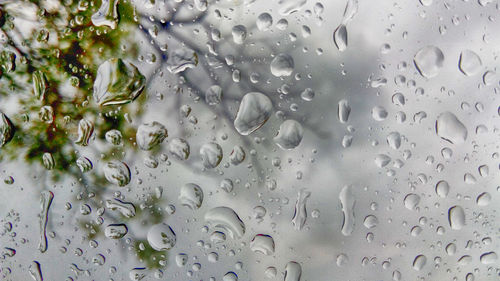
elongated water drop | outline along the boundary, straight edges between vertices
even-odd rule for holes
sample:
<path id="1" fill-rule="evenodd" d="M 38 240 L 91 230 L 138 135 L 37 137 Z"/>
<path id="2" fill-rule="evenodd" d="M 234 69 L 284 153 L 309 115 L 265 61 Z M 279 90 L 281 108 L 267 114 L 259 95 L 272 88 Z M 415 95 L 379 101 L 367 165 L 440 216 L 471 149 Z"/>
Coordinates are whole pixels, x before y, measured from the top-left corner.
<path id="1" fill-rule="evenodd" d="M 29 266 L 28 271 L 33 280 L 38 281 L 42 281 L 44 280 L 43 277 L 40 263 L 37 261 L 33 261 Z"/>
<path id="2" fill-rule="evenodd" d="M 292 261 L 291 261 L 289 262 L 288 262 L 285 268 L 285 270 L 284 281 L 300 281 L 302 272 L 302 269 L 300 264 L 296 262 Z"/>
<path id="3" fill-rule="evenodd" d="M 46 231 L 48 220 L 49 211 L 54 195 L 51 191 L 42 191 L 41 194 L 41 201 L 40 199 L 41 206 L 40 221 L 39 219 L 40 229 L 40 239 L 38 248 L 43 254 L 47 249 L 48 244 L 47 240 Z"/>
<path id="4" fill-rule="evenodd" d="M 92 135 L 94 130 L 94 124 L 90 121 L 86 119 L 81 119 L 78 126 L 78 139 L 74 142 L 82 146 L 87 146 Z"/>
<path id="5" fill-rule="evenodd" d="M 306 203 L 311 194 L 310 192 L 301 190 L 303 191 L 298 191 L 295 207 L 294 215 L 292 219 L 292 223 L 295 229 L 297 230 L 301 230 L 306 222 L 307 216 Z"/>
<path id="6" fill-rule="evenodd" d="M 339 194 L 339 198 L 342 208 L 343 216 L 343 220 L 342 227 L 341 231 L 343 235 L 347 236 L 351 235 L 354 229 L 354 211 L 355 199 L 352 193 L 350 186 L 344 186 Z"/>
<path id="7" fill-rule="evenodd" d="M 6 144 L 13 138 L 15 130 L 14 126 L 11 121 L 4 113 L 0 112 L 0 148 L 1 148 Z"/>
<path id="8" fill-rule="evenodd" d="M 342 52 L 346 50 L 348 45 L 348 38 L 347 29 L 346 25 L 342 24 L 341 24 L 334 30 L 333 37 L 333 38 L 335 45 L 340 52 Z"/>
<path id="9" fill-rule="evenodd" d="M 465 213 L 462 207 L 457 205 L 452 207 L 451 207 L 448 212 L 448 218 L 451 229 L 458 230 L 462 229 L 465 224 Z"/>
<path id="10" fill-rule="evenodd" d="M 345 123 L 348 122 L 349 116 L 350 116 L 351 108 L 347 100 L 343 99 L 344 100 L 339 101 L 338 106 L 338 118 L 341 123 Z"/>

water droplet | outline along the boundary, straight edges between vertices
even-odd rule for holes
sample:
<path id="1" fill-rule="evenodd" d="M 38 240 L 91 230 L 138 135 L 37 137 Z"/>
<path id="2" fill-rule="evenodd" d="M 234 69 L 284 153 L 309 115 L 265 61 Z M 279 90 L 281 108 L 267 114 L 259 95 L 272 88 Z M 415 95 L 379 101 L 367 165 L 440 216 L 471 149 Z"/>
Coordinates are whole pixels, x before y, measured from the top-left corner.
<path id="1" fill-rule="evenodd" d="M 302 125 L 298 122 L 294 120 L 285 120 L 280 126 L 279 131 L 277 135 L 274 139 L 275 143 L 281 148 L 285 150 L 289 149 L 288 150 L 296 148 L 300 143 L 303 137 L 304 131 Z"/>
<path id="2" fill-rule="evenodd" d="M 230 158 L 230 160 L 231 164 L 236 165 L 234 166 L 238 165 L 244 161 L 246 154 L 244 150 L 241 146 L 235 145 L 237 146 L 234 146 L 229 158 Z"/>
<path id="3" fill-rule="evenodd" d="M 81 119 L 79 122 L 78 131 L 78 139 L 74 142 L 82 146 L 87 146 L 92 135 L 94 130 L 94 124 L 90 121 L 85 119 Z"/>
<path id="4" fill-rule="evenodd" d="M 4 113 L 0 112 L 0 148 L 1 148 L 6 144 L 13 138 L 15 130 L 14 126 L 10 120 Z"/>
<path id="5" fill-rule="evenodd" d="M 111 28 L 111 29 L 115 29 L 118 23 L 118 15 L 117 8 L 118 0 L 102 0 L 101 5 L 99 9 L 96 13 L 92 15 L 91 19 L 93 24 L 96 26 L 107 26 Z"/>
<path id="6" fill-rule="evenodd" d="M 29 266 L 28 271 L 33 280 L 38 281 L 43 281 L 43 277 L 40 263 L 37 261 L 33 261 Z"/>
<path id="7" fill-rule="evenodd" d="M 342 227 L 341 231 L 343 235 L 347 236 L 351 235 L 354 229 L 354 211 L 355 199 L 350 186 L 344 186 L 339 194 L 339 199 L 341 203 L 343 215 L 343 220 Z"/>
<path id="8" fill-rule="evenodd" d="M 124 224 L 109 224 L 105 229 L 104 233 L 107 238 L 112 239 L 119 239 L 123 237 L 127 234 L 128 230 L 127 226 Z"/>
<path id="9" fill-rule="evenodd" d="M 141 93 L 145 86 L 145 78 L 139 71 L 136 66 L 129 62 L 126 62 L 119 58 L 111 58 L 100 65 L 98 69 L 93 89 L 93 95 L 94 99 L 98 105 L 102 106 L 123 104 L 131 102 L 137 98 Z"/>
<path id="10" fill-rule="evenodd" d="M 426 264 L 427 260 L 426 256 L 422 255 L 417 255 L 413 262 L 413 268 L 417 271 L 419 271 L 423 269 L 423 268 Z"/>
<path id="11" fill-rule="evenodd" d="M 228 272 L 223 276 L 222 281 L 238 281 L 238 277 L 236 273 L 232 272 Z"/>
<path id="12" fill-rule="evenodd" d="M 131 173 L 129 167 L 123 162 L 118 161 L 116 160 L 112 160 L 104 165 L 103 170 L 105 177 L 108 181 L 109 182 L 115 185 L 122 187 L 126 185 L 130 182 L 131 178 Z"/>
<path id="13" fill-rule="evenodd" d="M 274 254 L 275 249 L 275 245 L 274 240 L 271 236 L 262 234 L 257 234 L 252 240 L 250 243 L 250 248 L 253 252 L 257 252 L 261 253 L 265 255 L 270 255 Z"/>
<path id="14" fill-rule="evenodd" d="M 112 200 L 106 200 L 106 208 L 109 208 L 110 210 L 114 210 L 118 211 L 122 215 L 127 218 L 131 218 L 135 216 L 136 214 L 136 209 L 133 203 L 127 202 L 122 201 L 118 199 L 114 199 Z"/>
<path id="15" fill-rule="evenodd" d="M 244 235 L 245 231 L 245 225 L 233 209 L 226 207 L 220 206 L 222 207 L 216 207 L 206 212 L 205 217 L 205 221 L 215 227 L 219 227 L 223 229 L 228 233 L 231 238 L 235 238 L 239 239 Z"/>
<path id="16" fill-rule="evenodd" d="M 377 167 L 382 168 L 386 166 L 390 163 L 391 159 L 388 155 L 383 154 L 379 154 L 375 157 L 374 161 Z"/>
<path id="17" fill-rule="evenodd" d="M 42 191 L 41 194 L 40 200 L 41 208 L 41 212 L 39 218 L 40 218 L 39 222 L 40 228 L 40 238 L 38 248 L 39 249 L 41 253 L 43 253 L 47 250 L 48 244 L 46 233 L 49 211 L 54 195 L 52 192 L 48 191 Z"/>
<path id="18" fill-rule="evenodd" d="M 386 139 L 387 141 L 387 143 L 391 148 L 396 150 L 400 148 L 401 144 L 401 137 L 399 133 L 397 132 L 393 132 L 389 133 Z"/>
<path id="19" fill-rule="evenodd" d="M 183 185 L 180 190 L 179 201 L 180 201 L 182 205 L 186 206 L 192 210 L 195 210 L 200 208 L 202 204 L 203 200 L 203 192 L 201 188 L 201 187 L 196 184 L 192 183 L 188 183 L 184 185 Z"/>
<path id="20" fill-rule="evenodd" d="M 257 18 L 256 24 L 257 28 L 261 31 L 265 31 L 269 30 L 272 25 L 273 21 L 273 20 L 272 16 L 268 13 L 261 13 Z"/>
<path id="21" fill-rule="evenodd" d="M 384 107 L 380 106 L 376 106 L 372 108 L 372 118 L 377 121 L 382 121 L 386 119 L 388 115 L 388 113 L 386 109 Z"/>
<path id="22" fill-rule="evenodd" d="M 205 93 L 205 100 L 207 104 L 212 105 L 216 105 L 221 103 L 222 97 L 223 96 L 222 89 L 220 86 L 216 85 L 211 85 L 213 86 L 209 87 Z"/>
<path id="23" fill-rule="evenodd" d="M 418 194 L 409 193 L 404 199 L 404 204 L 406 208 L 410 210 L 414 210 L 420 201 L 420 196 L 416 195 Z"/>
<path id="24" fill-rule="evenodd" d="M 457 205 L 452 207 L 451 207 L 448 212 L 448 219 L 450 227 L 455 230 L 459 230 L 462 229 L 465 224 L 465 213 L 462 207 L 461 207 Z"/>
<path id="25" fill-rule="evenodd" d="M 247 30 L 245 26 L 241 25 L 237 25 L 232 28 L 232 35 L 234 43 L 239 44 L 243 44 L 247 36 Z"/>
<path id="26" fill-rule="evenodd" d="M 292 223 L 295 229 L 297 230 L 301 230 L 306 222 L 307 216 L 306 203 L 311 194 L 310 192 L 301 190 L 298 193 L 296 202 L 295 207 L 294 215 L 292 219 Z"/>
<path id="27" fill-rule="evenodd" d="M 200 154 L 202 159 L 203 166 L 208 169 L 212 169 L 218 166 L 222 160 L 223 156 L 223 152 L 222 149 L 219 144 L 212 142 L 211 143 L 207 143 L 201 146 L 200 150 Z"/>
<path id="28" fill-rule="evenodd" d="M 250 92 L 245 95 L 242 99 L 239 108 L 234 124 L 237 131 L 242 135 L 248 135 L 263 126 L 265 122 L 270 118 L 273 107 L 271 100 L 265 95 L 261 93 L 255 92 Z"/>
<path id="29" fill-rule="evenodd" d="M 105 138 L 108 143 L 115 145 L 121 145 L 122 143 L 122 135 L 120 131 L 113 129 L 108 131 L 107 131 L 105 135 Z"/>
<path id="30" fill-rule="evenodd" d="M 176 74 L 184 71 L 187 69 L 196 67 L 198 63 L 198 58 L 197 53 L 191 50 L 187 49 L 180 48 L 182 49 L 177 49 L 172 52 L 168 60 L 167 65 L 167 69 L 172 73 Z"/>
<path id="31" fill-rule="evenodd" d="M 440 49 L 435 46 L 427 46 L 422 48 L 418 51 L 414 57 L 414 62 L 417 69 L 422 76 L 426 78 L 431 78 L 437 76 L 440 70 L 443 66 L 444 60 L 444 54 Z"/>
<path id="32" fill-rule="evenodd" d="M 492 264 L 496 263 L 497 259 L 498 259 L 498 255 L 494 252 L 488 252 L 481 255 L 480 258 L 481 263 L 486 264 Z"/>
<path id="33" fill-rule="evenodd" d="M 461 52 L 459 60 L 459 68 L 462 73 L 468 76 L 472 76 L 480 72 L 482 67 L 482 62 L 479 56 L 474 52 L 470 50 L 465 50 Z"/>
<path id="34" fill-rule="evenodd" d="M 159 122 L 153 121 L 153 122 L 140 125 L 137 130 L 136 135 L 136 141 L 140 149 L 147 151 L 152 149 L 155 145 L 161 144 L 168 135 L 167 129 L 161 124 Z"/>
<path id="35" fill-rule="evenodd" d="M 348 38 L 347 29 L 346 25 L 342 24 L 340 24 L 335 30 L 333 34 L 333 38 L 335 45 L 340 52 L 342 52 L 346 50 L 348 45 Z"/>
<path id="36" fill-rule="evenodd" d="M 296 262 L 292 261 L 291 261 L 289 262 L 288 262 L 285 268 L 285 272 L 284 281 L 300 281 L 302 272 L 302 269 L 300 264 Z"/>
<path id="37" fill-rule="evenodd" d="M 465 126 L 453 113 L 449 112 L 442 112 L 438 117 L 436 121 L 436 132 L 438 136 L 447 141 L 453 144 L 459 144 L 464 143 L 467 138 L 467 130 Z"/>
<path id="38" fill-rule="evenodd" d="M 306 4 L 307 0 L 282 0 L 278 2 L 281 6 L 279 12 L 282 16 L 286 16 L 299 11 L 302 7 Z"/>
<path id="39" fill-rule="evenodd" d="M 377 226 L 379 222 L 377 217 L 373 215 L 370 215 L 366 216 L 363 223 L 365 227 L 369 229 L 373 228 Z"/>
<path id="40" fill-rule="evenodd" d="M 447 197 L 448 193 L 449 193 L 450 187 L 447 181 L 443 180 L 440 180 L 436 185 L 435 189 L 436 193 L 439 197 L 443 198 Z"/>
<path id="41" fill-rule="evenodd" d="M 271 62 L 270 67 L 271 72 L 274 76 L 279 77 L 290 76 L 292 73 L 294 69 L 294 61 L 293 59 L 290 55 L 282 53 L 275 56 Z"/>
<path id="42" fill-rule="evenodd" d="M 176 243 L 176 235 L 172 229 L 169 225 L 164 223 L 160 223 L 155 225 L 150 228 L 147 234 L 147 240 L 150 245 L 153 249 L 157 251 L 161 251 L 168 250 L 174 247 Z"/>
<path id="43" fill-rule="evenodd" d="M 349 117 L 351 110 L 351 108 L 347 100 L 343 99 L 344 100 L 339 101 L 338 106 L 338 116 L 339 120 L 341 123 L 345 123 L 348 122 Z"/>
<path id="44" fill-rule="evenodd" d="M 130 270 L 129 274 L 129 278 L 133 281 L 137 281 L 142 280 L 145 276 L 146 278 L 146 268 L 135 268 L 131 270 Z"/>

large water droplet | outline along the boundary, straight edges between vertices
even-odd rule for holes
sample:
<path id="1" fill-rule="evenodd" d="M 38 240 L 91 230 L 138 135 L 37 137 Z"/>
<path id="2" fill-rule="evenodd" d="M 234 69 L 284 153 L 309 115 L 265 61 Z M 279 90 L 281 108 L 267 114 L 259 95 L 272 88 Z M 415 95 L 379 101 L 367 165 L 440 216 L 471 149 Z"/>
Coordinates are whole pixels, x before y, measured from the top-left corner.
<path id="1" fill-rule="evenodd" d="M 174 247 L 176 243 L 176 235 L 172 229 L 169 225 L 164 223 L 160 223 L 155 225 L 150 228 L 147 234 L 147 240 L 151 247 L 157 251 L 161 251 L 168 250 Z"/>
<path id="2" fill-rule="evenodd" d="M 131 218 L 135 216 L 136 214 L 136 209 L 133 203 L 127 202 L 122 201 L 118 199 L 115 199 L 111 200 L 106 200 L 106 208 L 120 212 L 120 214 L 127 218 Z"/>
<path id="3" fill-rule="evenodd" d="M 107 26 L 111 28 L 111 29 L 115 29 L 118 23 L 118 15 L 117 8 L 118 0 L 102 0 L 101 5 L 99 9 L 96 13 L 92 15 L 91 19 L 93 24 L 96 26 Z"/>
<path id="4" fill-rule="evenodd" d="M 219 144 L 212 142 L 211 143 L 207 143 L 201 146 L 200 150 L 200 154 L 202 159 L 202 163 L 204 167 L 208 169 L 212 169 L 218 166 L 222 160 L 223 156 L 223 151 Z"/>
<path id="5" fill-rule="evenodd" d="M 440 70 L 443 66 L 444 60 L 444 55 L 442 51 L 438 48 L 434 46 L 427 46 L 422 48 L 418 51 L 414 57 L 414 62 L 417 69 L 421 75 L 427 78 L 431 78 L 437 76 Z"/>
<path id="6" fill-rule="evenodd" d="M 342 123 L 344 123 L 348 122 L 349 116 L 350 116 L 351 108 L 347 100 L 343 99 L 344 100 L 339 101 L 338 106 L 338 115 L 339 121 Z"/>
<path id="7" fill-rule="evenodd" d="M 459 230 L 462 229 L 465 224 L 465 218 L 466 220 L 464 209 L 460 206 L 456 205 L 456 206 L 451 207 L 448 212 L 448 219 L 450 227 L 455 230 Z"/>
<path id="8" fill-rule="evenodd" d="M 310 192 L 301 190 L 303 191 L 298 191 L 295 207 L 294 215 L 292 219 L 292 223 L 295 229 L 297 230 L 301 230 L 306 222 L 307 216 L 306 203 L 311 194 Z"/>
<path id="9" fill-rule="evenodd" d="M 290 55 L 282 53 L 275 56 L 271 62 L 270 67 L 271 72 L 274 76 L 279 77 L 290 76 L 292 73 L 294 69 L 294 61 L 293 59 Z"/>
<path id="10" fill-rule="evenodd" d="M 255 92 L 250 92 L 245 95 L 242 99 L 239 108 L 234 124 L 237 131 L 242 135 L 248 135 L 258 129 L 268 120 L 271 115 L 271 112 L 273 108 L 271 100 L 265 95 L 261 93 Z"/>
<path id="11" fill-rule="evenodd" d="M 417 255 L 413 262 L 413 268 L 418 271 L 420 271 L 426 264 L 427 260 L 426 256 L 422 255 Z"/>
<path id="12" fill-rule="evenodd" d="M 274 253 L 275 249 L 275 245 L 274 240 L 271 236 L 262 234 L 257 234 L 252 240 L 250 243 L 250 248 L 253 252 L 257 252 L 261 253 L 265 255 L 271 255 Z"/>
<path id="13" fill-rule="evenodd" d="M 285 272 L 284 281 L 300 281 L 302 272 L 302 269 L 300 264 L 296 262 L 292 261 L 291 261 L 289 262 L 288 262 L 285 268 Z"/>
<path id="14" fill-rule="evenodd" d="M 140 125 L 137 130 L 136 135 L 136 141 L 138 145 L 141 150 L 151 150 L 155 146 L 163 142 L 168 135 L 167 129 L 161 124 L 159 122 L 153 121 L 153 122 Z"/>
<path id="15" fill-rule="evenodd" d="M 280 126 L 279 131 L 277 135 L 274 139 L 275 143 L 281 148 L 286 150 L 287 149 L 293 149 L 299 145 L 303 137 L 304 131 L 302 125 L 298 122 L 294 120 L 285 120 Z"/>
<path id="16" fill-rule="evenodd" d="M 177 49 L 172 52 L 167 62 L 167 69 L 172 73 L 179 73 L 184 71 L 187 69 L 196 67 L 198 63 L 198 58 L 197 53 L 191 50 L 187 49 L 180 48 L 182 49 Z"/>
<path id="17" fill-rule="evenodd" d="M 480 258 L 481 263 L 486 264 L 492 264 L 496 263 L 497 259 L 498 259 L 498 255 L 494 252 L 488 252 L 481 255 Z"/>
<path id="18" fill-rule="evenodd" d="M 470 50 L 465 50 L 461 52 L 459 60 L 459 68 L 462 73 L 468 76 L 472 76 L 480 72 L 482 67 L 482 62 L 479 56 L 474 52 Z"/>
<path id="19" fill-rule="evenodd" d="M 347 236 L 351 235 L 354 229 L 354 211 L 355 199 L 350 186 L 344 186 L 339 194 L 339 199 L 341 203 L 343 215 L 343 220 L 342 227 L 341 231 L 343 235 Z"/>
<path id="20" fill-rule="evenodd" d="M 333 38 L 335 45 L 340 52 L 342 52 L 346 50 L 348 45 L 348 36 L 347 29 L 346 25 L 342 24 L 341 24 L 334 30 L 333 37 Z"/>
<path id="21" fill-rule="evenodd" d="M 453 144 L 459 144 L 464 143 L 467 138 L 467 130 L 465 126 L 453 113 L 449 112 L 442 112 L 438 117 L 436 121 L 436 132 L 438 136 L 447 141 Z"/>
<path id="22" fill-rule="evenodd" d="M 112 239 L 119 239 L 123 237 L 127 234 L 128 230 L 127 226 L 124 224 L 109 224 L 105 229 L 104 233 L 107 238 Z"/>
<path id="23" fill-rule="evenodd" d="M 234 210 L 228 207 L 220 206 L 222 207 L 216 207 L 206 212 L 205 217 L 205 221 L 215 227 L 219 227 L 223 229 L 227 232 L 231 238 L 240 238 L 244 235 L 245 231 L 245 225 L 239 217 Z"/>
<path id="24" fill-rule="evenodd" d="M 450 187 L 447 181 L 443 180 L 440 180 L 436 185 L 435 189 L 436 193 L 439 197 L 443 198 L 447 197 L 448 193 L 449 193 Z"/>
<path id="25" fill-rule="evenodd" d="M 52 192 L 48 191 L 42 191 L 41 194 L 40 202 L 41 206 L 41 211 L 39 219 L 40 229 L 40 239 L 38 248 L 42 254 L 43 253 L 47 250 L 48 246 L 46 232 L 49 211 L 54 195 Z"/>
<path id="26" fill-rule="evenodd" d="M 37 261 L 33 261 L 29 266 L 28 271 L 33 280 L 38 281 L 43 281 L 43 277 L 40 263 Z"/>
<path id="27" fill-rule="evenodd" d="M 14 134 L 15 131 L 14 126 L 10 120 L 4 113 L 0 112 L 0 148 L 1 148 L 6 144 L 13 138 Z"/>
<path id="28" fill-rule="evenodd" d="M 75 143 L 83 146 L 87 146 L 92 135 L 94 130 L 94 124 L 90 121 L 86 119 L 82 119 L 79 121 L 78 132 L 78 138 L 75 142 Z"/>
<path id="29" fill-rule="evenodd" d="M 195 210 L 201 207 L 203 200 L 203 192 L 200 186 L 196 184 L 192 183 L 187 183 L 182 186 L 180 190 L 179 201 L 180 201 L 182 205 L 189 207 L 191 210 Z"/>
<path id="30" fill-rule="evenodd" d="M 129 62 L 126 62 L 119 58 L 111 58 L 100 65 L 97 71 L 97 75 L 94 83 L 93 92 L 93 97 L 97 104 L 101 106 L 123 104 L 128 103 L 136 99 L 141 93 L 145 86 L 145 78 L 139 71 L 136 66 Z"/>
<path id="31" fill-rule="evenodd" d="M 257 28 L 261 31 L 265 31 L 269 30 L 272 25 L 273 21 L 273 20 L 272 16 L 268 13 L 261 13 L 257 18 L 256 24 Z"/>
<path id="32" fill-rule="evenodd" d="M 131 173 L 129 167 L 124 163 L 116 160 L 112 160 L 104 165 L 103 170 L 106 179 L 111 183 L 117 185 L 121 187 L 127 185 L 130 181 L 131 177 Z"/>

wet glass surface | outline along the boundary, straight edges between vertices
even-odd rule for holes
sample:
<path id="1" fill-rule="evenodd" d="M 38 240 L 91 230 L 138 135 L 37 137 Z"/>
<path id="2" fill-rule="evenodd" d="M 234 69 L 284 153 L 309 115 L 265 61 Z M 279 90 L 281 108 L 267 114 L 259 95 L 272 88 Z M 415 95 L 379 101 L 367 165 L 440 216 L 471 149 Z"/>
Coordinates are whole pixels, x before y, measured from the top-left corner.
<path id="1" fill-rule="evenodd" d="M 500 280 L 499 162 L 500 92 L 498 61 L 500 3 L 492 0 L 418 0 L 396 1 L 340 0 L 0 0 L 0 239 L 0 280 L 220 280 L 224 281 L 261 280 L 309 281 L 316 280 Z"/>

